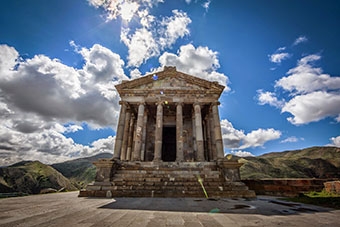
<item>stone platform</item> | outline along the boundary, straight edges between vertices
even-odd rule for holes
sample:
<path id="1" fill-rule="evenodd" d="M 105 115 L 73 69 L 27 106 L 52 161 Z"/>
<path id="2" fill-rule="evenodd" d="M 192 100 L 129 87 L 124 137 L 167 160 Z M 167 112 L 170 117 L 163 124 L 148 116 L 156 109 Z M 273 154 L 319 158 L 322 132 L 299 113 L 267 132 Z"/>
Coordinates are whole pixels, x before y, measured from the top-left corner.
<path id="1" fill-rule="evenodd" d="M 214 162 L 161 162 L 157 163 L 151 162 L 127 162 L 104 160 L 95 163 L 98 171 L 96 181 L 92 184 L 87 186 L 86 191 L 81 191 L 79 197 L 197 197 L 236 198 L 240 197 L 247 198 L 252 198 L 256 196 L 254 191 L 250 191 L 246 185 L 239 180 L 239 164 L 234 162 L 225 162 L 219 165 Z M 222 168 L 227 166 L 229 168 Z"/>

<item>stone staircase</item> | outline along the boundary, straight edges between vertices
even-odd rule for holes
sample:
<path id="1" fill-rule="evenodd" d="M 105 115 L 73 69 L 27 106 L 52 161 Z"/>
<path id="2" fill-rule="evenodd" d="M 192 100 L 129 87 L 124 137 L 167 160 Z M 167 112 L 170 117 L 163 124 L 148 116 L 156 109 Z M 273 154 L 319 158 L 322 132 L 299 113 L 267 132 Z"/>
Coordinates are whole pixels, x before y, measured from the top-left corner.
<path id="1" fill-rule="evenodd" d="M 150 162 L 122 162 L 113 175 L 111 182 L 96 182 L 92 185 L 88 186 L 85 192 L 80 192 L 80 196 L 90 196 L 103 197 L 107 196 L 111 197 L 206 197 L 200 179 L 208 196 L 209 197 L 255 197 L 254 191 L 249 191 L 247 186 L 241 182 L 226 182 L 221 172 L 215 162 L 186 162 L 182 163 L 164 162 L 157 164 Z"/>

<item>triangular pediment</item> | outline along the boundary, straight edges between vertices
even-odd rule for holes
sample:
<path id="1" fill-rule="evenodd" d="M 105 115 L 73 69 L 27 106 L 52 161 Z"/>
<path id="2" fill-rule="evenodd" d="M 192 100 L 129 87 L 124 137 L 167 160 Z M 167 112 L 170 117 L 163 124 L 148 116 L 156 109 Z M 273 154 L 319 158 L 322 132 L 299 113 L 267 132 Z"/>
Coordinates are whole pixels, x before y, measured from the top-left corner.
<path id="1" fill-rule="evenodd" d="M 163 71 L 158 72 L 151 74 L 145 76 L 134 80 L 124 82 L 116 86 L 119 93 L 126 93 L 132 91 L 140 93 L 144 91 L 149 93 L 153 90 L 157 91 L 163 89 L 169 91 L 179 91 L 184 92 L 184 91 L 201 93 L 206 91 L 210 93 L 222 93 L 224 87 L 216 82 L 209 81 L 177 71 L 175 67 L 165 67 Z"/>

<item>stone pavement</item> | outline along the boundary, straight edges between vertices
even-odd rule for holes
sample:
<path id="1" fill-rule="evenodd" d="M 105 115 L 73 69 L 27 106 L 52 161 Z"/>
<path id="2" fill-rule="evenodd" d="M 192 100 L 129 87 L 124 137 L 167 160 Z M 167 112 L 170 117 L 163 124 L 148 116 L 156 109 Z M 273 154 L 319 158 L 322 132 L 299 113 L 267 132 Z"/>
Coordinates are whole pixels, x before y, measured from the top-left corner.
<path id="1" fill-rule="evenodd" d="M 335 210 L 314 206 L 280 201 L 273 197 L 260 196 L 253 200 L 237 199 L 223 199 L 213 200 L 189 198 L 118 198 L 114 199 L 100 198 L 77 198 L 78 192 L 71 192 L 2 199 L 0 199 L 0 226 L 77 226 L 81 227 L 92 226 L 146 226 L 150 227 L 171 226 L 214 226 L 304 226 L 340 226 L 340 210 Z"/>

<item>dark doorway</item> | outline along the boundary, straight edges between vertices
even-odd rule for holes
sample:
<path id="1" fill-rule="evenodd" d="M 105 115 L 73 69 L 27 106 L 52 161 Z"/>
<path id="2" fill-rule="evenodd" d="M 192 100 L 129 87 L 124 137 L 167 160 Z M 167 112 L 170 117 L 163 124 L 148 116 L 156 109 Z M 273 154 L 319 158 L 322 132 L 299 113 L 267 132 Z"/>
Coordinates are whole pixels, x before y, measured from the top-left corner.
<path id="1" fill-rule="evenodd" d="M 166 162 L 172 162 L 176 161 L 176 127 L 163 127 L 163 133 L 162 152 L 162 160 Z"/>

